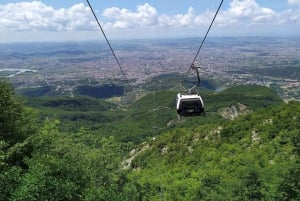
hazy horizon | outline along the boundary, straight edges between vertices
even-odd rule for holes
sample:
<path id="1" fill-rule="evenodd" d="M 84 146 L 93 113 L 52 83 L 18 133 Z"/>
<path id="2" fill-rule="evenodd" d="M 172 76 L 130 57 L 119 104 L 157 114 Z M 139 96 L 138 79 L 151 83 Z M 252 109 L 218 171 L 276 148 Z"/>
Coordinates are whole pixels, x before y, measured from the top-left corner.
<path id="1" fill-rule="evenodd" d="M 6 42 L 0 41 L 0 44 L 14 44 L 39 43 L 58 43 L 56 44 L 65 43 L 93 43 L 97 42 L 106 44 L 105 38 L 101 39 L 100 37 L 97 39 L 77 40 L 70 40 L 72 39 L 66 40 L 55 40 L 51 41 L 43 40 L 23 41 L 12 41 Z M 109 39 L 110 41 L 121 42 L 131 42 L 146 41 L 150 41 L 171 40 L 180 40 L 201 39 L 204 37 L 198 36 L 191 36 L 189 37 L 167 37 L 137 38 L 119 38 Z M 264 39 L 262 38 L 269 39 L 292 39 L 296 38 L 300 39 L 300 36 L 296 35 L 291 35 L 287 36 L 208 36 L 206 40 L 206 42 L 208 42 L 215 39 Z"/>

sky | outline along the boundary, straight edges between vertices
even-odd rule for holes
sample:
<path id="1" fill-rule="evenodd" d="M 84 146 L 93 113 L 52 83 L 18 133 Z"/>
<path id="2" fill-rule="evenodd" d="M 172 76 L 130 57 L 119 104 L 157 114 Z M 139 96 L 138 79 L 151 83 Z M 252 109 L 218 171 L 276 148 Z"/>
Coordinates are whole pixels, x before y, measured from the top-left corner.
<path id="1" fill-rule="evenodd" d="M 89 0 L 95 11 L 106 34 L 109 39 L 159 38 L 203 37 L 218 7 L 220 0 L 105 0 Z M 38 1 L 10 0 L 0 0 L 0 43 L 14 42 L 47 41 L 74 41 L 97 40 L 104 39 L 99 29 L 88 5 L 85 0 L 48 0 Z M 300 36 L 300 0 L 224 0 L 223 4 L 209 35 L 213 37 L 233 36 L 278 36 L 282 37 L 293 36 Z"/>

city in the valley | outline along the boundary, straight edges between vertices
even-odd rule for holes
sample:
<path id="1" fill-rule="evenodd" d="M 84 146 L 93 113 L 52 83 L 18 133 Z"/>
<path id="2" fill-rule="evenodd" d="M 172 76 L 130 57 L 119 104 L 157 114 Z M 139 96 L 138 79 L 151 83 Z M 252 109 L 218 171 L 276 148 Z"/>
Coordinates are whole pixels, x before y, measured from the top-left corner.
<path id="1" fill-rule="evenodd" d="M 124 41 L 116 40 L 111 42 L 122 69 L 118 65 L 110 50 L 104 41 L 98 41 L 58 43 L 0 43 L 0 76 L 5 77 L 11 81 L 17 90 L 50 86 L 70 96 L 74 88 L 81 85 L 95 85 L 126 80 L 134 87 L 141 87 L 154 77 L 165 74 L 192 78 L 196 76 L 194 72 L 189 70 L 202 38 L 184 38 L 180 39 L 166 39 L 128 40 Z M 216 88 L 221 89 L 232 85 L 249 84 L 266 85 L 277 91 L 280 96 L 285 99 L 300 99 L 300 37 L 294 37 L 281 38 L 277 37 L 240 37 L 216 38 L 212 37 L 207 39 L 196 60 L 200 65 L 200 79 L 214 82 Z M 121 74 L 123 69 L 125 75 Z"/>

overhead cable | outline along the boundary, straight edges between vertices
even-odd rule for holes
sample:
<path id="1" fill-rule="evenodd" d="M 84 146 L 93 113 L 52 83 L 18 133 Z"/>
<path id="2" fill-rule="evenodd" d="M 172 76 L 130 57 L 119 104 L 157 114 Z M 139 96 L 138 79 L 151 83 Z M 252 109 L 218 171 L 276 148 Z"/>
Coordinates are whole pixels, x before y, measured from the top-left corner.
<path id="1" fill-rule="evenodd" d="M 118 58 L 117 57 L 107 37 L 100 23 L 100 22 L 97 17 L 89 1 L 90 0 L 86 0 L 92 12 L 99 27 L 102 32 L 103 35 L 113 55 L 120 69 L 121 73 L 125 76 L 125 74 L 122 68 Z"/>
<path id="2" fill-rule="evenodd" d="M 209 27 L 201 43 L 200 47 L 199 47 L 197 52 L 193 60 L 193 61 L 190 66 L 189 70 L 193 69 L 194 67 L 194 63 L 198 56 L 206 38 L 214 22 L 216 17 L 217 16 L 220 9 L 222 5 L 224 0 L 221 0 L 221 1 L 217 10 Z"/>

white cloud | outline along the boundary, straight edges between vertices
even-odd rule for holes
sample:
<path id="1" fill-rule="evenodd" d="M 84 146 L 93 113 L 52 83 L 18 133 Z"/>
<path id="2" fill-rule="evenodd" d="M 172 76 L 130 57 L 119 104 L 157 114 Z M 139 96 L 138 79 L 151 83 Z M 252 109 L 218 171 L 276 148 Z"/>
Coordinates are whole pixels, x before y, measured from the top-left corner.
<path id="1" fill-rule="evenodd" d="M 256 0 L 234 0 L 230 3 L 230 7 L 227 11 L 223 12 L 222 18 L 223 17 L 226 19 L 231 23 L 245 24 L 266 23 L 273 22 L 276 17 L 276 12 L 269 8 L 260 7 L 255 1 Z"/>
<path id="2" fill-rule="evenodd" d="M 191 28 L 203 25 L 209 25 L 215 13 L 215 10 L 207 10 L 200 14 L 196 13 L 193 7 L 189 8 L 186 13 L 173 15 L 159 14 L 156 9 L 147 3 L 143 5 L 138 6 L 136 11 L 132 11 L 125 9 L 116 8 L 116 7 L 105 9 L 103 15 L 111 20 L 107 25 L 113 28 L 120 28 L 124 29 L 129 28 L 136 28 L 147 27 L 156 28 L 154 27 L 163 28 L 176 28 L 180 27 L 184 28 L 188 27 Z M 249 26 L 254 26 L 258 24 L 270 24 L 276 25 L 284 23 L 294 23 L 299 21 L 299 12 L 296 10 L 283 11 L 277 13 L 272 9 L 260 6 L 255 0 L 231 0 L 230 7 L 226 10 L 220 11 L 215 23 L 215 26 L 225 27 L 234 25 Z"/>
<path id="3" fill-rule="evenodd" d="M 300 6 L 300 0 L 288 0 L 288 4 L 293 5 L 295 5 Z"/>
<path id="4" fill-rule="evenodd" d="M 278 13 L 278 24 L 294 24 L 299 26 L 300 24 L 300 10 L 294 10 L 291 9 L 284 11 L 280 13 Z"/>
<path id="5" fill-rule="evenodd" d="M 54 31 L 77 30 L 82 30 L 91 29 L 91 24 L 95 24 L 91 15 L 89 8 L 82 3 L 73 5 L 73 6 L 67 9 L 63 8 L 55 10 L 53 7 L 45 5 L 45 4 L 39 1 L 34 1 L 32 2 L 10 3 L 6 5 L 0 5 L 0 27 L 6 29 L 18 31 Z"/>
<path id="6" fill-rule="evenodd" d="M 143 4 L 145 5 L 139 5 L 136 12 L 131 12 L 130 10 L 124 9 L 120 9 L 116 7 L 109 8 L 105 9 L 102 15 L 108 18 L 112 19 L 116 20 L 108 25 L 112 25 L 115 28 L 132 28 L 136 27 L 153 26 L 157 26 L 158 24 L 158 19 L 159 17 L 157 12 L 155 8 L 151 6 L 147 3 Z"/>
<path id="7" fill-rule="evenodd" d="M 122 9 L 115 7 L 105 9 L 102 15 L 112 20 L 108 25 L 109 25 L 115 28 L 134 28 L 132 27 L 139 28 L 145 27 L 158 28 L 168 28 L 172 27 L 176 28 L 181 27 L 194 27 L 200 25 L 204 25 L 209 23 L 213 16 L 214 12 L 210 11 L 206 11 L 201 15 L 197 15 L 193 7 L 190 7 L 185 14 L 168 15 L 164 14 L 159 14 L 156 9 L 147 3 L 143 5 L 138 6 L 136 11 L 131 11 L 126 9 Z"/>
<path id="8" fill-rule="evenodd" d="M 88 6 L 82 3 L 76 4 L 69 8 L 64 8 L 56 9 L 39 1 L 30 2 L 10 3 L 4 5 L 0 5 L 0 30 L 5 32 L 20 31 L 26 32 L 39 31 L 65 32 L 68 31 L 87 31 L 97 29 L 97 25 Z M 103 11 L 99 17 L 105 30 L 116 33 L 121 33 L 119 29 L 130 31 L 130 33 L 140 33 L 145 29 L 150 34 L 165 30 L 169 33 L 177 31 L 185 32 L 197 29 L 202 26 L 207 28 L 215 13 L 215 10 L 207 10 L 198 14 L 192 6 L 184 13 L 169 15 L 162 13 L 158 13 L 157 9 L 148 3 L 137 6 L 135 10 L 131 10 L 115 7 L 108 8 Z M 256 26 L 263 29 L 263 25 L 273 26 L 290 25 L 300 25 L 300 11 L 296 9 L 285 10 L 276 12 L 269 8 L 263 7 L 254 0 L 232 0 L 227 10 L 222 9 L 217 18 L 214 26 L 225 29 L 238 31 L 242 27 L 252 27 L 254 32 Z M 300 5 L 300 0 L 287 0 L 289 4 Z"/>
<path id="9" fill-rule="evenodd" d="M 162 27 L 187 27 L 195 25 L 196 15 L 193 7 L 190 7 L 187 12 L 186 14 L 178 14 L 173 16 L 161 15 L 159 18 L 159 26 Z"/>

